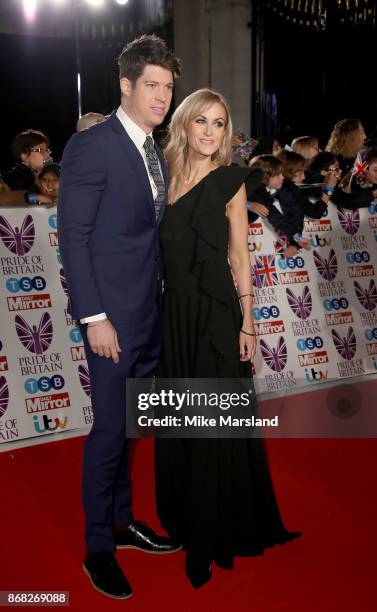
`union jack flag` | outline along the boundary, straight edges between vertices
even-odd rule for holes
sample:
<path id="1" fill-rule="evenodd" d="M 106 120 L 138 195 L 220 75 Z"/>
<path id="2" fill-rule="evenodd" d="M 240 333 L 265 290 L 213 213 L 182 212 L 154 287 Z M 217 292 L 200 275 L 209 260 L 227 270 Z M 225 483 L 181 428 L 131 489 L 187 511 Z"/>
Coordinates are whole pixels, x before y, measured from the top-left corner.
<path id="1" fill-rule="evenodd" d="M 253 285 L 258 288 L 266 287 L 276 285 L 278 284 L 278 276 L 276 271 L 275 262 L 275 255 L 265 255 L 261 256 L 255 256 L 255 264 L 253 267 Z"/>
<path id="2" fill-rule="evenodd" d="M 358 153 L 355 159 L 351 172 L 353 177 L 357 178 L 363 175 L 367 169 L 368 168 L 368 164 L 365 160 L 364 162 L 360 153 Z"/>

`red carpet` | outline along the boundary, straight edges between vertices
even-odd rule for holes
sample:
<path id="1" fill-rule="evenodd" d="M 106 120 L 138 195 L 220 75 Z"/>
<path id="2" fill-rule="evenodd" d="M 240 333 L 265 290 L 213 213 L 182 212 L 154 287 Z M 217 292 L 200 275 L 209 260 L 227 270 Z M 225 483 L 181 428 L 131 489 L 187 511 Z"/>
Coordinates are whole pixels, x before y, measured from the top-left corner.
<path id="1" fill-rule="evenodd" d="M 199 591 L 194 591 L 184 576 L 184 553 L 163 556 L 149 555 L 136 551 L 119 551 L 118 559 L 133 587 L 134 597 L 124 602 L 109 599 L 93 590 L 81 569 L 83 518 L 80 499 L 81 461 L 83 438 L 75 438 L 0 454 L 0 478 L 2 498 L 0 590 L 65 590 L 70 592 L 71 611 L 139 610 L 222 611 L 229 610 L 263 612 L 330 612 L 358 610 L 365 612 L 375 610 L 376 501 L 377 497 L 375 470 L 377 455 L 377 440 L 268 440 L 268 447 L 272 472 L 281 509 L 288 529 L 303 529 L 304 537 L 285 546 L 272 548 L 262 557 L 236 560 L 235 570 L 230 572 L 214 568 L 213 580 Z M 138 443 L 134 464 L 134 508 L 136 516 L 158 527 L 153 504 L 153 443 L 145 440 Z"/>

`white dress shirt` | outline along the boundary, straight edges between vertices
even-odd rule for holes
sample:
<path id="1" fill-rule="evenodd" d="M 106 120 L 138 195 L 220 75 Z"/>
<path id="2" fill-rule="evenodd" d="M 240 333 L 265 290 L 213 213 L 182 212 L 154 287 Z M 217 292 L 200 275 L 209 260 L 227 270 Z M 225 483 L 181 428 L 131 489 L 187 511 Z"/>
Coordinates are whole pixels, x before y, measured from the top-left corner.
<path id="1" fill-rule="evenodd" d="M 266 188 L 268 192 L 274 199 L 273 204 L 276 209 L 282 214 L 284 214 L 280 203 L 278 199 L 275 197 L 274 197 L 277 190 L 277 189 L 270 188 Z"/>
<path id="2" fill-rule="evenodd" d="M 133 121 L 120 106 L 117 111 L 116 115 L 139 152 L 143 159 L 148 176 L 154 200 L 157 199 L 158 191 L 148 168 L 146 154 L 143 146 L 148 135 L 153 139 L 152 132 L 148 134 Z M 107 319 L 106 313 L 100 313 L 98 314 L 80 319 L 80 323 L 86 323 L 95 322 Z"/>

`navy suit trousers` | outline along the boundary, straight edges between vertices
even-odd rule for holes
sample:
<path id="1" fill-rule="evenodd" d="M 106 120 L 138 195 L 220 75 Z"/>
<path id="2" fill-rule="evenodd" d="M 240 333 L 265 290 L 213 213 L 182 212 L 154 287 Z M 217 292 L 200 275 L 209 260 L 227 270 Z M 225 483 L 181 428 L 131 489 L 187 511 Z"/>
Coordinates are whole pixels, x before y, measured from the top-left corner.
<path id="1" fill-rule="evenodd" d="M 114 551 L 113 531 L 118 528 L 127 526 L 132 519 L 131 504 L 131 487 L 129 470 L 130 442 L 126 436 L 126 377 L 152 377 L 159 357 L 161 338 L 160 306 L 152 301 L 152 309 L 148 320 L 144 320 L 140 327 L 131 329 L 126 325 L 115 325 L 121 350 L 119 364 L 114 364 L 111 358 L 100 357 L 92 352 L 86 339 L 86 326 L 81 326 L 86 352 L 91 382 L 91 397 L 94 421 L 92 428 L 86 440 L 84 452 L 83 481 L 83 498 L 86 521 L 85 537 L 88 553 Z"/>

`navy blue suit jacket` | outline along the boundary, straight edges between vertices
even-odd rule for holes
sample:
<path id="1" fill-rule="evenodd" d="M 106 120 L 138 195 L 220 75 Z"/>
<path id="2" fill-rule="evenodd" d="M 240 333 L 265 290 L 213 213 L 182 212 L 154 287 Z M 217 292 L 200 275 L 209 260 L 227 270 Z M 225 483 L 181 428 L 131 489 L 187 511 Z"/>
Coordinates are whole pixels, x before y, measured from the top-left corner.
<path id="1" fill-rule="evenodd" d="M 59 245 L 70 298 L 70 310 L 73 318 L 78 319 L 104 312 L 113 324 L 126 324 L 133 327 L 143 323 L 161 292 L 161 263 L 158 227 L 165 205 L 161 209 L 159 218 L 156 222 L 153 196 L 143 158 L 114 112 L 108 120 L 76 134 L 67 143 L 63 156 L 63 166 L 59 191 L 58 216 Z M 166 187 L 167 183 L 167 167 L 161 152 L 156 144 Z"/>

